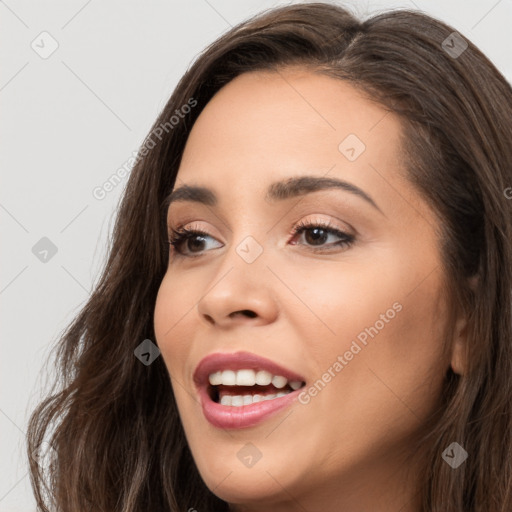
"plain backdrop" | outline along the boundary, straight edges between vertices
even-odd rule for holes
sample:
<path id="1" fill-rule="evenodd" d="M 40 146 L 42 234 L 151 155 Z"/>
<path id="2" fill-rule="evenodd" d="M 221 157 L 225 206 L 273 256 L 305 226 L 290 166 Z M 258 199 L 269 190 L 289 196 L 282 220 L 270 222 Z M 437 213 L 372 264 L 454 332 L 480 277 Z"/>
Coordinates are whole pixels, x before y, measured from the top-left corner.
<path id="1" fill-rule="evenodd" d="M 0 278 L 0 299 L 2 308 L 0 374 L 0 512 L 35 512 L 25 453 L 25 434 L 28 417 L 53 374 L 42 373 L 42 366 L 60 334 L 85 303 L 102 267 L 117 205 L 126 184 L 127 177 L 101 200 L 92 194 L 135 153 L 179 79 L 201 50 L 233 25 L 266 8 L 295 2 L 216 0 L 165 1 L 85 0 L 35 2 L 10 0 L 0 2 L 0 31 L 1 171 L 0 216 L 3 255 Z M 460 33 L 474 42 L 512 82 L 512 0 L 354 1 L 341 2 L 363 18 L 380 11 L 402 7 L 422 10 L 452 25 Z"/>

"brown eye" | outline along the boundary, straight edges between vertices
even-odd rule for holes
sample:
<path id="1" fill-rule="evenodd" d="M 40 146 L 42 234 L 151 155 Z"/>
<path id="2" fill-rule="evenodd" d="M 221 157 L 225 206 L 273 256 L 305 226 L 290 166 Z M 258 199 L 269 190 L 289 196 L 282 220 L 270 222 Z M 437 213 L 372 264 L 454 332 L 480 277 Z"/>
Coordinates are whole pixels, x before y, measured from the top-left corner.
<path id="1" fill-rule="evenodd" d="M 196 229 L 179 228 L 175 230 L 171 230 L 169 234 L 169 243 L 174 249 L 176 254 L 187 257 L 195 257 L 193 256 L 188 256 L 188 253 L 200 253 L 205 250 L 205 246 L 208 238 L 214 239 L 213 237 L 204 231 Z M 185 251 L 183 248 L 184 245 Z"/>
<path id="2" fill-rule="evenodd" d="M 304 235 L 305 244 L 306 246 L 311 245 L 311 246 L 330 250 L 331 248 L 342 247 L 348 247 L 355 241 L 355 237 L 327 224 L 315 222 L 316 223 L 301 223 L 293 229 L 292 234 L 294 237 Z M 330 237 L 334 238 L 333 243 L 326 244 Z M 292 245 L 298 245 L 295 241 Z"/>

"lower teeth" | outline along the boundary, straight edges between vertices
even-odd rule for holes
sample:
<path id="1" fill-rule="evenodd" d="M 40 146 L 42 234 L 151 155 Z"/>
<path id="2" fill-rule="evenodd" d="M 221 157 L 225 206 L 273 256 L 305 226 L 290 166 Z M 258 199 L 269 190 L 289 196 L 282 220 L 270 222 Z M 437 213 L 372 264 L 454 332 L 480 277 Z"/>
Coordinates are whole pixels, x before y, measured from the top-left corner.
<path id="1" fill-rule="evenodd" d="M 290 391 L 280 392 L 276 394 L 261 395 L 257 394 L 253 395 L 225 395 L 220 398 L 220 404 L 226 406 L 233 406 L 238 407 L 246 405 L 250 405 L 262 401 L 271 400 L 277 398 L 287 395 Z"/>

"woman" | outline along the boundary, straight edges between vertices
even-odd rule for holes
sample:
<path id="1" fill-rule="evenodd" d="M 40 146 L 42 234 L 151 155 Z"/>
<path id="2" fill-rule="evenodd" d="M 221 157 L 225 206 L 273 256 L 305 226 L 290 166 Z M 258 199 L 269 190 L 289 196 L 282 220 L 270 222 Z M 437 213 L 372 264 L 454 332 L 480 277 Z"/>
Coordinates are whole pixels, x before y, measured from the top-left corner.
<path id="1" fill-rule="evenodd" d="M 340 6 L 315 3 L 288 6 L 268 11 L 230 30 L 205 50 L 183 77 L 144 143 L 122 199 L 106 269 L 89 301 L 63 336 L 57 356 L 64 385 L 33 412 L 28 431 L 28 454 L 36 453 L 50 431 L 49 500 L 62 511 L 223 511 L 311 511 L 506 512 L 512 508 L 512 382 L 511 283 L 512 88 L 489 60 L 472 44 L 446 24 L 414 11 L 390 11 L 361 22 Z M 38 503 L 44 505 L 42 465 L 31 457 L 31 477 Z"/>

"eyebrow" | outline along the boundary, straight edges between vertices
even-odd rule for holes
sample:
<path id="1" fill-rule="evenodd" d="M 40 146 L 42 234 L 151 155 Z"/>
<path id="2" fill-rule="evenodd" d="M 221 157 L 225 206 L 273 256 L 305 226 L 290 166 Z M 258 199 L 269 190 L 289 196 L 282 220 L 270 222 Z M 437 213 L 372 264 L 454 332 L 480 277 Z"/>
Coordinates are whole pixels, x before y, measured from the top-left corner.
<path id="1" fill-rule="evenodd" d="M 300 196 L 317 191 L 331 189 L 341 189 L 357 196 L 363 199 L 384 215 L 382 211 L 372 198 L 368 194 L 358 187 L 346 181 L 340 179 L 314 176 L 299 176 L 272 183 L 268 188 L 265 198 L 268 202 L 274 202 Z M 215 192 L 206 187 L 190 185 L 182 185 L 170 193 L 165 202 L 165 206 L 168 207 L 175 202 L 187 201 L 199 203 L 209 206 L 215 206 L 219 203 Z"/>

